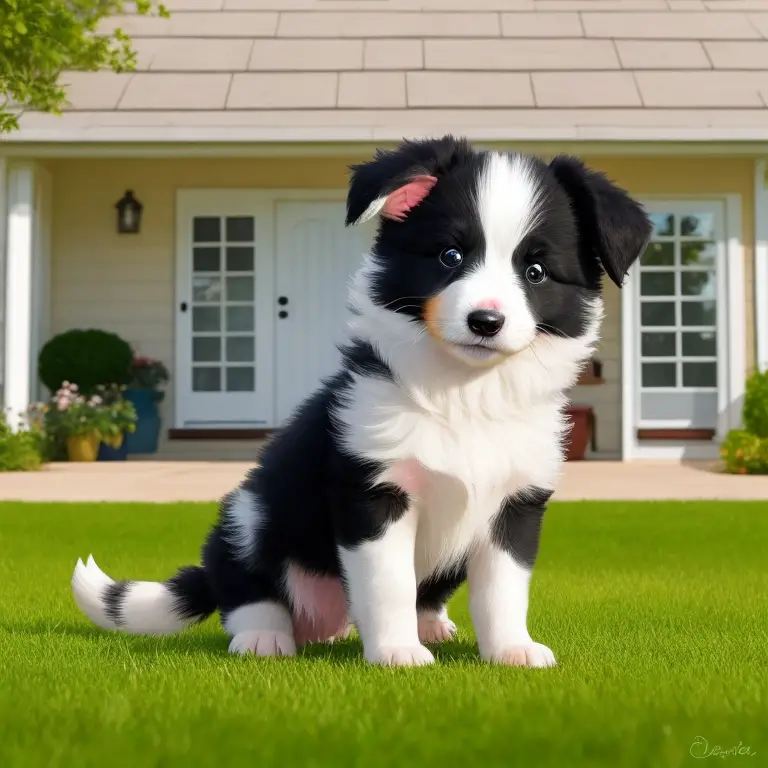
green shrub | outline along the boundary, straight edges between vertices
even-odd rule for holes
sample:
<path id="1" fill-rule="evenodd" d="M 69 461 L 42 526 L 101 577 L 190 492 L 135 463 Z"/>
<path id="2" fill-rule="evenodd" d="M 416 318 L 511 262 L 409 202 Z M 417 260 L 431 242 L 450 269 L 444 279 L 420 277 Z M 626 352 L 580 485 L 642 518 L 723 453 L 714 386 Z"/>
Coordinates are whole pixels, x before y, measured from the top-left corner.
<path id="1" fill-rule="evenodd" d="M 0 413 L 0 471 L 31 471 L 38 470 L 43 462 L 43 444 L 44 440 L 42 434 L 34 430 L 23 430 L 13 433 L 4 414 Z"/>
<path id="2" fill-rule="evenodd" d="M 40 379 L 51 392 L 56 392 L 65 382 L 77 384 L 82 393 L 91 394 L 98 386 L 125 385 L 130 381 L 133 355 L 130 345 L 116 334 L 96 329 L 74 329 L 57 335 L 48 341 L 40 352 L 38 366 Z"/>
<path id="3" fill-rule="evenodd" d="M 734 474 L 768 474 L 768 438 L 762 438 L 743 430 L 734 430 L 729 432 L 721 447 L 721 456 L 724 460 L 727 472 Z"/>
<path id="4" fill-rule="evenodd" d="M 744 429 L 749 433 L 760 438 L 768 438 L 768 370 L 761 372 L 756 372 L 747 379 L 743 410 L 743 419 Z"/>

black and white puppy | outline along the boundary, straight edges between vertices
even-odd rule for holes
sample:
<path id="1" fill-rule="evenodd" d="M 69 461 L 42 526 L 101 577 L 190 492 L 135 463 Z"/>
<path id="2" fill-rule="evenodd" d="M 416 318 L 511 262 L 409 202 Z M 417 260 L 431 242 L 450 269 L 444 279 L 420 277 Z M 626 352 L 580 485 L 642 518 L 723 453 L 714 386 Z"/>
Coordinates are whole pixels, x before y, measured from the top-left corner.
<path id="1" fill-rule="evenodd" d="M 423 644 L 448 639 L 456 629 L 446 613 L 446 601 L 465 579 L 481 658 L 508 665 L 547 666 L 556 663 L 550 649 L 532 640 L 527 628 L 528 591 L 544 512 L 562 465 L 565 395 L 596 346 L 602 313 L 601 284 L 604 273 L 618 285 L 649 239 L 650 227 L 643 209 L 622 190 L 572 157 L 558 157 L 548 164 L 529 156 L 475 150 L 467 141 L 450 137 L 406 143 L 354 168 L 347 200 L 347 225 L 379 216 L 376 240 L 350 287 L 349 336 L 342 369 L 309 398 L 266 447 L 261 464 L 221 503 L 219 519 L 204 545 L 201 567 L 185 567 L 166 583 L 111 581 L 92 560 L 78 562 L 71 582 L 78 605 L 98 626 L 135 633 L 173 633 L 219 610 L 232 652 L 290 656 L 301 644 L 339 637 L 354 622 L 369 662 L 402 666 L 432 663 L 433 655 Z"/>

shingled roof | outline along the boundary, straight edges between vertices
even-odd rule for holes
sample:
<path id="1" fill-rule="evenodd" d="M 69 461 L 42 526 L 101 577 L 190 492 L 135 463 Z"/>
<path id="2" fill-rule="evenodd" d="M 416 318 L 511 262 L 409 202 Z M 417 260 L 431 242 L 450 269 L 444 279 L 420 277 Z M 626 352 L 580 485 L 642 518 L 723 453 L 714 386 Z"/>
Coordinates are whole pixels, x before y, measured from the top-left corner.
<path id="1" fill-rule="evenodd" d="M 132 36 L 140 56 L 136 73 L 67 73 L 71 106 L 63 118 L 34 114 L 25 115 L 15 140 L 140 141 L 379 141 L 451 129 L 481 140 L 766 139 L 768 129 L 768 0 L 248 0 L 166 0 L 171 19 L 128 16 L 109 21 Z"/>

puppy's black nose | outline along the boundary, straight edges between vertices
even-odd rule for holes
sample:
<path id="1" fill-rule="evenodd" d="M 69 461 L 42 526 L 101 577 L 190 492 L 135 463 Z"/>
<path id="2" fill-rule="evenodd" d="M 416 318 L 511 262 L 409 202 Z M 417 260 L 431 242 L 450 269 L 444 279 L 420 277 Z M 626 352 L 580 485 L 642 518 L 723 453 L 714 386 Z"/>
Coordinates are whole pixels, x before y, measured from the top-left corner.
<path id="1" fill-rule="evenodd" d="M 474 333 L 481 336 L 488 337 L 496 335 L 501 329 L 505 321 L 504 315 L 497 310 L 481 309 L 471 311 L 468 315 L 467 320 L 469 329 Z"/>

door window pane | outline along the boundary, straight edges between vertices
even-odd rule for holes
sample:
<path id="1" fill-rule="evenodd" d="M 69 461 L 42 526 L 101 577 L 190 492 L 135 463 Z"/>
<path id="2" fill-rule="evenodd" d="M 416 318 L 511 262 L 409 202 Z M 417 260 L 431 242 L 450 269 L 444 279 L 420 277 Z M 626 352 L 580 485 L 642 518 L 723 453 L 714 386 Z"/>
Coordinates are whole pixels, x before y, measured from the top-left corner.
<path id="1" fill-rule="evenodd" d="M 642 366 L 642 386 L 647 388 L 656 387 L 676 387 L 676 363 L 644 363 Z"/>
<path id="2" fill-rule="evenodd" d="M 642 266 L 673 266 L 675 261 L 674 254 L 674 243 L 650 243 L 641 259 Z"/>
<path id="3" fill-rule="evenodd" d="M 193 307 L 192 314 L 192 327 L 193 331 L 206 332 L 220 331 L 220 311 L 219 307 Z"/>
<path id="4" fill-rule="evenodd" d="M 197 247 L 193 249 L 193 271 L 198 272 L 215 272 L 220 270 L 220 249 L 216 247 Z"/>
<path id="5" fill-rule="evenodd" d="M 673 332 L 666 333 L 658 332 L 643 332 L 642 337 L 641 354 L 646 357 L 667 357 L 676 355 L 676 334 Z"/>
<path id="6" fill-rule="evenodd" d="M 226 308 L 226 317 L 227 331 L 234 332 L 246 332 L 254 330 L 254 308 L 251 306 L 231 306 Z"/>
<path id="7" fill-rule="evenodd" d="M 680 235 L 683 237 L 696 237 L 704 239 L 710 239 L 714 237 L 715 226 L 714 213 L 687 214 L 680 217 Z"/>
<path id="8" fill-rule="evenodd" d="M 251 392 L 255 390 L 255 369 L 252 367 L 228 367 L 226 370 L 226 390 L 230 392 Z"/>
<path id="9" fill-rule="evenodd" d="M 226 339 L 226 357 L 228 362 L 254 362 L 255 346 L 253 337 L 231 337 Z"/>
<path id="10" fill-rule="evenodd" d="M 649 218 L 650 218 L 653 228 L 653 237 L 666 237 L 675 235 L 674 226 L 674 215 L 672 214 L 662 213 L 664 214 L 650 214 Z"/>
<path id="11" fill-rule="evenodd" d="M 236 301 L 240 302 L 244 301 L 251 302 L 254 300 L 254 277 L 227 277 L 227 301 L 231 302 Z"/>
<path id="12" fill-rule="evenodd" d="M 192 389 L 196 392 L 216 392 L 221 390 L 221 370 L 217 367 L 194 367 L 192 374 Z"/>
<path id="13" fill-rule="evenodd" d="M 218 362 L 221 358 L 221 339 L 218 337 L 197 337 L 193 339 L 193 362 Z"/>
<path id="14" fill-rule="evenodd" d="M 716 259 L 716 246 L 714 243 L 694 242 L 685 242 L 681 244 L 681 263 L 685 266 L 691 266 L 714 267 Z"/>
<path id="15" fill-rule="evenodd" d="M 685 326 L 714 326 L 716 323 L 716 307 L 714 301 L 687 301 L 682 303 L 682 324 Z"/>
<path id="16" fill-rule="evenodd" d="M 221 281 L 219 277 L 193 277 L 193 287 L 192 296 L 195 303 L 203 302 L 204 303 L 219 303 L 221 296 Z"/>
<path id="17" fill-rule="evenodd" d="M 254 218 L 249 216 L 244 217 L 227 217 L 226 222 L 226 240 L 229 242 L 252 242 L 254 239 Z"/>
<path id="18" fill-rule="evenodd" d="M 684 362 L 682 367 L 683 387 L 717 387 L 717 367 L 715 362 Z"/>
<path id="19" fill-rule="evenodd" d="M 221 238 L 221 223 L 219 217 L 195 217 L 193 220 L 193 242 L 218 242 Z"/>
<path id="20" fill-rule="evenodd" d="M 641 322 L 643 326 L 675 326 L 675 304 L 672 302 L 643 302 L 641 309 Z"/>
<path id="21" fill-rule="evenodd" d="M 716 345 L 716 336 L 715 332 L 704 331 L 706 332 L 686 332 L 682 334 L 682 352 L 684 356 L 696 357 L 701 356 L 716 356 L 717 352 Z"/>
<path id="22" fill-rule="evenodd" d="M 714 298 L 715 294 L 715 272 L 692 271 L 690 272 L 682 272 L 680 276 L 681 280 L 681 293 L 685 296 L 700 296 L 708 298 Z"/>
<path id="23" fill-rule="evenodd" d="M 226 250 L 226 270 L 232 272 L 249 272 L 254 270 L 254 249 L 251 247 L 228 247 Z"/>
<path id="24" fill-rule="evenodd" d="M 675 272 L 645 272 L 641 274 L 641 294 L 644 296 L 670 296 L 675 294 Z"/>

